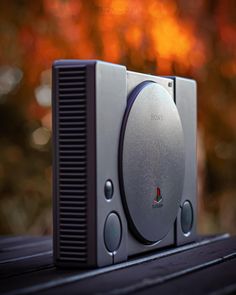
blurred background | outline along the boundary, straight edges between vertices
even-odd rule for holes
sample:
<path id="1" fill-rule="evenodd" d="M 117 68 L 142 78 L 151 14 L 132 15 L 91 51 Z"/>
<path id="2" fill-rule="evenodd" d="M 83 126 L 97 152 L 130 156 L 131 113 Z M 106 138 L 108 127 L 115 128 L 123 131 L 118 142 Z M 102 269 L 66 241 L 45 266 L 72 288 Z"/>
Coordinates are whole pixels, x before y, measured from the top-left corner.
<path id="1" fill-rule="evenodd" d="M 126 65 L 128 69 L 158 75 L 177 75 L 191 77 L 198 81 L 198 122 L 199 218 L 198 227 L 200 233 L 208 233 L 225 232 L 236 233 L 236 44 L 236 2 L 232 0 L 144 0 L 44 0 L 34 1 L 18 0 L 12 1 L 0 0 L 0 185 L 0 234 L 50 234 L 52 229 L 51 216 L 51 68 L 52 60 L 65 58 L 98 59 Z"/>

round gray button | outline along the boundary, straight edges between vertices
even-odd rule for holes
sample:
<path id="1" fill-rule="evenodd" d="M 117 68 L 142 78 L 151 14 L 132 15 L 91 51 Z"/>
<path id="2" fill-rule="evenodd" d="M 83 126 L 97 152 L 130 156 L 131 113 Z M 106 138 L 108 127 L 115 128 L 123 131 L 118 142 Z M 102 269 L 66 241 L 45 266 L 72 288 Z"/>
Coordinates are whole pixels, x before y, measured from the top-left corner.
<path id="1" fill-rule="evenodd" d="M 110 213 L 106 220 L 104 230 L 104 240 L 106 247 L 109 252 L 113 252 L 118 249 L 118 248 L 120 244 L 122 232 L 120 219 L 119 218 L 117 214 L 113 212 L 114 213 Z"/>
<path id="2" fill-rule="evenodd" d="M 113 190 L 114 192 L 113 188 L 113 184 L 111 180 L 107 180 L 105 183 L 104 190 L 104 192 L 106 199 L 111 199 L 113 195 Z"/>
<path id="3" fill-rule="evenodd" d="M 185 201 L 183 205 L 182 204 L 181 217 L 181 225 L 183 233 L 187 234 L 188 233 L 191 231 L 193 223 L 193 212 L 191 204 L 189 201 Z"/>

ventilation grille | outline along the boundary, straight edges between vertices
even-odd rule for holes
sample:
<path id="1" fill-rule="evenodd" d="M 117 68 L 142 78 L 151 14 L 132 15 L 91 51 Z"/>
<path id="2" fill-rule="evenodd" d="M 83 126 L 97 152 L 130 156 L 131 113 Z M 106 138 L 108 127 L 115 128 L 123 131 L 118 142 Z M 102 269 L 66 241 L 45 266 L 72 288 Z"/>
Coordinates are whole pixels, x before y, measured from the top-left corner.
<path id="1" fill-rule="evenodd" d="M 75 67 L 63 67 L 59 68 L 58 77 L 58 94 L 59 98 L 58 111 L 58 125 L 59 161 L 58 165 L 59 173 L 59 219 L 59 254 L 60 260 L 77 262 L 82 264 L 87 262 L 87 234 L 86 230 L 87 226 L 86 214 L 87 206 L 86 198 L 87 192 L 87 174 L 86 170 L 87 163 L 86 144 L 87 140 L 86 135 L 86 66 L 77 66 Z"/>

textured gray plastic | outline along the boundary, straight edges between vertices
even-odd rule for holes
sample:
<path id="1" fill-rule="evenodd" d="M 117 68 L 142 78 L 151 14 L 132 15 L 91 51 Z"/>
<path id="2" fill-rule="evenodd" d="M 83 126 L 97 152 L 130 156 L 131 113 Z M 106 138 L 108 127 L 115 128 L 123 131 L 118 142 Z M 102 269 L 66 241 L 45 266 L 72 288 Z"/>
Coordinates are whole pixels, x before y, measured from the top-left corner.
<path id="1" fill-rule="evenodd" d="M 122 66 L 98 61 L 96 65 L 96 167 L 97 165 L 96 173 L 97 209 L 96 215 L 97 221 L 97 264 L 100 266 L 127 260 L 127 222 L 121 201 L 118 174 L 118 156 L 119 136 L 124 112 L 126 107 L 127 93 L 126 67 Z M 106 217 L 114 210 L 119 216 L 122 227 L 122 235 L 120 245 L 115 253 L 110 253 L 105 246 L 103 236 Z M 109 200 L 106 199 L 104 192 L 104 186 L 107 179 L 113 180 L 113 197 Z"/>
<path id="2" fill-rule="evenodd" d="M 185 170 L 183 190 L 181 203 L 181 207 L 187 199 L 191 203 L 193 210 L 193 223 L 192 228 L 190 232 L 186 234 L 182 231 L 181 222 L 181 209 L 177 215 L 176 228 L 176 244 L 179 245 L 185 244 L 194 241 L 196 237 L 197 211 L 197 162 L 196 158 L 197 122 L 197 100 L 196 81 L 188 79 L 179 77 L 172 77 L 174 84 L 176 105 L 178 109 L 183 127 L 185 147 Z"/>
<path id="3" fill-rule="evenodd" d="M 54 231 L 54 260 L 57 266 L 64 267 L 98 267 L 125 261 L 130 256 L 172 245 L 186 243 L 195 240 L 196 216 L 196 94 L 194 82 L 187 79 L 158 77 L 127 71 L 124 66 L 98 61 L 62 60 L 54 63 L 53 68 L 53 209 Z M 128 97 L 140 83 L 154 81 L 159 91 L 169 99 L 165 100 L 172 110 L 167 116 L 177 130 L 182 125 L 184 136 L 184 146 L 181 150 L 180 132 L 172 130 L 173 134 L 170 139 L 171 148 L 166 138 L 165 144 L 169 146 L 160 150 L 154 154 L 164 153 L 159 161 L 162 167 L 165 161 L 175 163 L 171 176 L 160 173 L 158 166 L 147 165 L 147 159 L 152 160 L 153 155 L 143 158 L 135 169 L 137 175 L 150 175 L 151 169 L 161 177 L 163 185 L 159 185 L 163 199 L 163 206 L 171 207 L 162 218 L 153 216 L 153 220 L 157 222 L 157 233 L 153 233 L 155 222 L 153 228 L 145 230 L 138 236 L 131 224 L 129 214 L 125 209 L 124 200 L 121 196 L 122 189 L 119 177 L 119 148 L 121 137 L 121 130 L 128 104 Z M 116 212 L 122 229 L 118 248 L 114 249 L 106 246 L 104 240 L 104 228 L 107 216 L 112 212 Z M 181 205 L 185 200 L 189 200 L 192 205 L 194 217 L 191 232 L 187 235 L 182 232 L 180 219 Z M 111 198 L 106 198 L 104 188 L 106 180 L 111 180 L 113 184 L 113 193 Z M 145 149 L 146 138 L 137 148 L 139 156 L 142 150 L 152 154 L 152 149 Z M 181 122 L 176 123 L 176 109 L 173 101 L 175 101 Z M 140 136 L 135 124 L 131 128 L 136 136 Z M 155 111 L 160 107 L 159 103 L 148 107 Z M 182 185 L 180 176 L 184 169 L 185 164 L 184 181 Z M 149 133 L 148 128 L 142 131 L 146 137 Z M 185 154 L 185 160 L 180 161 L 181 153 Z M 173 142 L 178 142 L 176 151 Z M 179 212 L 173 213 L 179 206 Z M 168 196 L 166 200 L 166 190 L 168 190 Z M 169 131 L 167 138 L 171 133 L 171 127 Z M 176 179 L 172 180 L 175 172 Z M 164 110 L 168 106 L 163 104 Z M 159 213 L 161 208 L 156 208 Z M 160 134 L 165 132 L 158 130 Z"/>
<path id="4" fill-rule="evenodd" d="M 119 217 L 118 216 L 115 212 L 113 212 L 109 214 L 106 220 L 104 227 L 104 241 L 107 249 L 110 253 L 114 253 L 119 247 L 122 235 L 122 229 Z"/>
<path id="5" fill-rule="evenodd" d="M 182 194 L 184 171 L 184 143 L 182 127 L 178 112 L 175 104 L 172 98 L 165 88 L 157 83 L 149 82 L 150 83 L 141 84 L 129 95 L 128 105 L 124 119 L 122 143 L 120 147 L 121 181 L 121 185 L 123 189 L 123 193 L 122 197 L 128 214 L 128 220 L 132 230 L 141 241 L 145 243 L 155 243 L 163 239 L 168 233 L 173 226 L 176 217 Z"/>
<path id="6" fill-rule="evenodd" d="M 96 165 L 95 156 L 96 151 L 95 138 L 95 79 L 94 68 L 95 62 L 91 61 L 67 60 L 58 61 L 53 64 L 53 86 L 52 90 L 53 110 L 53 209 L 54 233 L 53 237 L 54 255 L 54 260 L 57 266 L 82 267 L 88 267 L 95 266 L 97 261 L 96 254 L 96 204 L 95 185 Z"/>

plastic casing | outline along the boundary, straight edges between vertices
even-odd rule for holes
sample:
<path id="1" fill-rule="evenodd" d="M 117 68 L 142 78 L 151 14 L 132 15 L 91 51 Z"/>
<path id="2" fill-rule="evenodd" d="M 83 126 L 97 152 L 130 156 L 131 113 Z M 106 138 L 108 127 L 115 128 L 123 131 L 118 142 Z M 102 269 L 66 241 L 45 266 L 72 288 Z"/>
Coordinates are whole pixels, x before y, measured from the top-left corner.
<path id="1" fill-rule="evenodd" d="M 196 236 L 197 191 L 196 158 L 196 128 L 197 120 L 196 116 L 197 108 L 196 84 L 194 80 L 177 77 L 162 77 L 127 71 L 125 66 L 94 60 L 58 60 L 53 65 L 53 88 L 52 93 L 53 103 L 52 107 L 53 117 L 53 211 L 54 233 L 53 247 L 55 265 L 63 267 L 76 267 L 80 268 L 99 267 L 116 263 L 127 260 L 130 256 L 171 246 L 173 247 L 194 241 Z M 164 87 L 172 97 L 177 107 L 182 125 L 184 136 L 185 170 L 184 175 L 182 196 L 179 211 L 173 226 L 162 240 L 152 245 L 143 244 L 133 236 L 129 228 L 120 193 L 118 169 L 118 151 L 122 121 L 126 109 L 128 96 L 137 85 L 147 80 L 155 82 Z M 60 214 L 59 167 L 59 146 L 58 142 L 60 125 L 58 102 L 59 96 L 59 72 L 61 68 L 81 67 L 85 68 L 86 74 L 86 124 L 87 142 L 86 173 L 87 190 L 85 195 L 86 203 L 86 219 L 85 223 L 86 233 L 86 259 L 82 264 L 71 255 L 70 259 L 61 259 L 60 238 Z M 111 253 L 107 250 L 104 241 L 104 226 L 107 216 L 112 212 L 118 212 L 122 226 L 122 236 L 119 247 L 116 252 Z M 187 234 L 183 233 L 181 227 L 181 206 L 187 200 L 191 201 L 193 212 L 193 223 L 191 231 Z M 107 200 L 104 196 L 104 184 L 107 179 L 111 179 L 114 187 L 114 193 L 111 200 Z"/>

